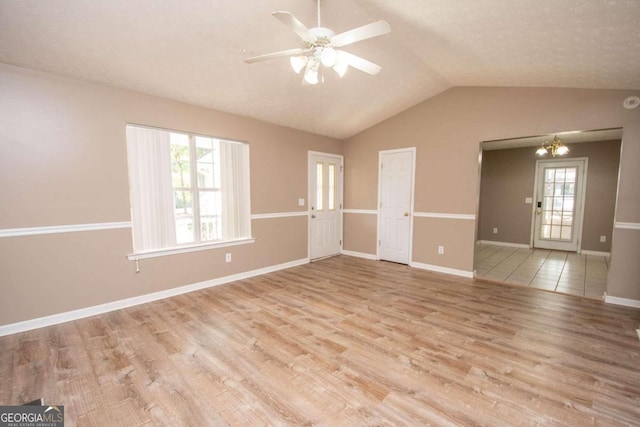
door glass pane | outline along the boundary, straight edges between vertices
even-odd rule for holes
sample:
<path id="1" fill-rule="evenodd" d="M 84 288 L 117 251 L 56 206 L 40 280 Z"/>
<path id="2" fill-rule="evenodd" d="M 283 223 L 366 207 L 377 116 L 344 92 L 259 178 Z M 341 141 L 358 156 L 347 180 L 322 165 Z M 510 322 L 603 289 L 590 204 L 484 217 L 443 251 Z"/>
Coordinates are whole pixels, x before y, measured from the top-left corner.
<path id="1" fill-rule="evenodd" d="M 324 164 L 321 162 L 317 162 L 316 167 L 316 210 L 323 210 L 323 186 Z"/>
<path id="2" fill-rule="evenodd" d="M 336 177 L 336 164 L 329 164 L 328 167 L 328 210 L 335 210 L 336 200 L 336 193 L 335 189 Z"/>
<path id="3" fill-rule="evenodd" d="M 554 182 L 555 171 L 552 169 L 547 168 L 546 170 L 545 168 L 545 182 L 550 183 Z"/>
<path id="4" fill-rule="evenodd" d="M 566 183 L 564 186 L 564 194 L 568 196 L 573 196 L 574 194 L 575 188 L 575 184 L 573 183 Z"/>

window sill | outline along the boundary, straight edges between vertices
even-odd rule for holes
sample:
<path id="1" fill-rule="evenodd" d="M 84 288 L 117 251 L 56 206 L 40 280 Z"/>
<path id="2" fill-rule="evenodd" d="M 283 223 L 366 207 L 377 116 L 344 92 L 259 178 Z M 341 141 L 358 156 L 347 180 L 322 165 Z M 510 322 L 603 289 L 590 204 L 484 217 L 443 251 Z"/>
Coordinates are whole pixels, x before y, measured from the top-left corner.
<path id="1" fill-rule="evenodd" d="M 241 238 L 243 239 L 238 239 L 187 246 L 170 248 L 150 251 L 131 254 L 126 256 L 130 260 L 135 261 L 143 259 L 172 255 L 220 248 L 255 243 L 256 238 Z"/>

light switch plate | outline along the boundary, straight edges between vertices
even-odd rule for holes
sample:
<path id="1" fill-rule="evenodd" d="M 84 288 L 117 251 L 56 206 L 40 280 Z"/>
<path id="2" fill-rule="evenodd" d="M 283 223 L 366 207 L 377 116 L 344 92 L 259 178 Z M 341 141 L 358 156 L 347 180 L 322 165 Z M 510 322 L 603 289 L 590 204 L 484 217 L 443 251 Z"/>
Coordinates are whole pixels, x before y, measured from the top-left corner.
<path id="1" fill-rule="evenodd" d="M 532 197 L 526 197 L 525 199 L 525 203 L 528 204 L 532 204 L 533 202 Z"/>
<path id="2" fill-rule="evenodd" d="M 305 204 L 305 199 L 303 198 L 299 198 L 298 201 L 298 205 L 300 206 L 304 206 Z"/>

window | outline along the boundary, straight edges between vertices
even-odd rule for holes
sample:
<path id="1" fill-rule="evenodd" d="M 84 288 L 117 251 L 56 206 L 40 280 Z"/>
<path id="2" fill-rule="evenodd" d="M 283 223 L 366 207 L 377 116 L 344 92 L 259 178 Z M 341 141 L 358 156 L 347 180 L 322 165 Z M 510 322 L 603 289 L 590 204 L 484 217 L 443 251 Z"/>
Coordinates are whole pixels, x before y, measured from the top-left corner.
<path id="1" fill-rule="evenodd" d="M 127 135 L 134 244 L 134 252 L 141 253 L 179 247 L 219 243 L 250 238 L 249 149 L 248 144 L 205 136 L 132 125 L 127 125 Z"/>

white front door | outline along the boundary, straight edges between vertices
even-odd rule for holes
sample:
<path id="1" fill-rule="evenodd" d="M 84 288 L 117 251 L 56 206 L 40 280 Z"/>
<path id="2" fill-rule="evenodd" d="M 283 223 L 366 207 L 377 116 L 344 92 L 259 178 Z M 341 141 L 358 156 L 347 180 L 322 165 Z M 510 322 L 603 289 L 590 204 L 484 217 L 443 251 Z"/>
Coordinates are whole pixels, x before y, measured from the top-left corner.
<path id="1" fill-rule="evenodd" d="M 410 149 L 392 150 L 380 152 L 379 161 L 379 203 L 378 258 L 381 259 L 405 264 L 409 264 L 411 255 L 412 207 L 414 179 L 415 147 Z"/>
<path id="2" fill-rule="evenodd" d="M 341 250 L 342 240 L 342 173 L 343 161 L 342 156 L 313 152 L 309 152 L 309 256 L 311 260 L 339 254 Z"/>
<path id="3" fill-rule="evenodd" d="M 578 251 L 581 234 L 581 227 L 584 208 L 584 196 L 586 180 L 586 158 L 577 160 L 560 160 L 538 161 L 537 168 L 536 199 L 534 229 L 534 247 L 539 248 L 570 251 Z"/>

